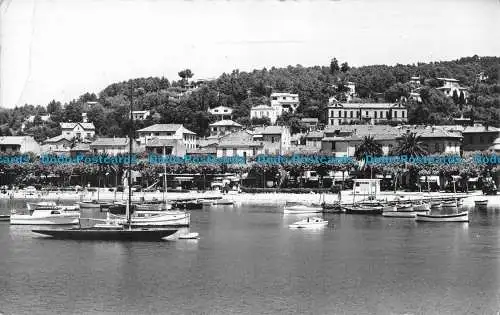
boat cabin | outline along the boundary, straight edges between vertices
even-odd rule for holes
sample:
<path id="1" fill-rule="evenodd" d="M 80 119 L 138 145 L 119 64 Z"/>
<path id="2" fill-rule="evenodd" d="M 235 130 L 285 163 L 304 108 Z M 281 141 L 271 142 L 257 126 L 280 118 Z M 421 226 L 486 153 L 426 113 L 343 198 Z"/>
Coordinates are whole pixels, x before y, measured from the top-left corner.
<path id="1" fill-rule="evenodd" d="M 382 179 L 354 179 L 353 190 L 353 198 L 357 196 L 362 196 L 365 198 L 376 198 L 377 195 L 380 194 L 380 180 Z"/>

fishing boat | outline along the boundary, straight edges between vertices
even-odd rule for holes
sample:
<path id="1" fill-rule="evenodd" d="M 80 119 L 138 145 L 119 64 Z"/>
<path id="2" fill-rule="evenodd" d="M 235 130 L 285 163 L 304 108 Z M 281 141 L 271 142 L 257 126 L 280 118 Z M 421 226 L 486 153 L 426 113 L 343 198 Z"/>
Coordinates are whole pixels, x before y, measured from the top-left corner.
<path id="1" fill-rule="evenodd" d="M 412 212 L 413 210 L 413 205 L 409 203 L 404 203 L 406 204 L 400 204 L 396 205 L 396 211 L 401 212 Z"/>
<path id="2" fill-rule="evenodd" d="M 476 207 L 486 207 L 488 203 L 488 200 L 486 199 L 483 199 L 479 200 L 475 200 L 474 203 Z"/>
<path id="3" fill-rule="evenodd" d="M 79 206 L 81 210 L 88 209 L 98 209 L 101 211 L 105 209 L 109 209 L 109 207 L 113 205 L 113 203 L 95 200 L 91 200 L 87 201 L 83 201 L 78 203 Z"/>
<path id="4" fill-rule="evenodd" d="M 32 203 L 27 203 L 27 206 L 28 210 L 58 210 L 66 212 L 79 212 L 80 208 L 78 204 L 72 205 L 58 205 L 57 203 L 50 201 L 46 202 Z"/>
<path id="5" fill-rule="evenodd" d="M 172 204 L 173 208 L 183 210 L 199 210 L 203 209 L 203 203 L 196 200 L 179 200 L 177 201 L 172 201 Z"/>
<path id="6" fill-rule="evenodd" d="M 146 202 L 135 204 L 136 209 L 142 211 L 154 211 L 171 210 L 173 206 L 169 203 L 158 201 L 146 201 Z"/>
<path id="7" fill-rule="evenodd" d="M 328 225 L 328 221 L 325 220 L 319 217 L 316 217 L 312 218 L 308 218 L 294 223 L 288 226 L 291 228 L 312 228 L 323 227 Z"/>
<path id="8" fill-rule="evenodd" d="M 378 215 L 383 213 L 385 207 L 383 206 L 372 206 L 353 204 L 355 205 L 349 206 L 345 206 L 343 207 L 346 213 L 349 214 L 367 214 Z M 389 210 L 390 212 L 390 208 L 386 208 Z"/>
<path id="9" fill-rule="evenodd" d="M 457 207 L 457 201 L 455 200 L 447 200 L 442 202 L 442 208 L 452 208 Z"/>
<path id="10" fill-rule="evenodd" d="M 431 204 L 427 202 L 423 201 L 421 201 L 413 203 L 413 211 L 418 212 L 427 212 L 431 210 Z"/>
<path id="11" fill-rule="evenodd" d="M 343 212 L 342 206 L 341 206 L 340 202 L 336 202 L 331 204 L 328 204 L 324 202 L 322 205 L 323 213 L 339 213 Z"/>
<path id="12" fill-rule="evenodd" d="M 212 205 L 234 205 L 234 202 L 229 200 L 223 199 L 219 199 L 221 200 L 216 200 L 212 202 Z"/>
<path id="13" fill-rule="evenodd" d="M 285 205 L 284 212 L 286 214 L 292 214 L 311 213 L 318 213 L 323 211 L 322 207 L 321 206 L 311 205 L 300 204 L 297 204 L 293 205 Z"/>
<path id="14" fill-rule="evenodd" d="M 0 221 L 10 221 L 10 215 L 0 215 Z"/>
<path id="15" fill-rule="evenodd" d="M 416 213 L 413 211 L 400 211 L 396 210 L 390 211 L 390 210 L 388 211 L 383 211 L 382 215 L 385 217 L 389 217 L 406 218 L 414 218 L 416 217 Z"/>
<path id="16" fill-rule="evenodd" d="M 440 201 L 431 201 L 430 206 L 431 210 L 435 210 L 443 208 L 442 207 L 442 202 Z"/>
<path id="17" fill-rule="evenodd" d="M 417 213 L 416 216 L 416 221 L 423 222 L 469 222 L 468 213 L 468 211 L 463 211 L 461 212 L 449 214 L 433 214 L 427 213 L 429 214 Z"/>
<path id="18" fill-rule="evenodd" d="M 34 209 L 25 214 L 17 214 L 17 210 L 14 210 L 10 217 L 10 224 L 13 225 L 75 225 L 79 223 L 80 213 L 75 211 L 70 212 L 66 212 L 61 209 Z"/>
<path id="19" fill-rule="evenodd" d="M 128 185 L 128 201 L 126 207 L 126 223 L 116 227 L 96 227 L 82 228 L 82 227 L 66 229 L 43 229 L 32 230 L 33 232 L 51 237 L 56 239 L 73 240 L 126 241 L 158 241 L 177 232 L 177 229 L 165 228 L 139 228 L 133 227 L 131 223 L 132 193 L 132 158 L 129 157 L 127 187 Z M 130 122 L 131 128 L 129 128 L 129 156 L 132 156 L 133 130 L 133 121 L 132 92 L 130 95 Z"/>

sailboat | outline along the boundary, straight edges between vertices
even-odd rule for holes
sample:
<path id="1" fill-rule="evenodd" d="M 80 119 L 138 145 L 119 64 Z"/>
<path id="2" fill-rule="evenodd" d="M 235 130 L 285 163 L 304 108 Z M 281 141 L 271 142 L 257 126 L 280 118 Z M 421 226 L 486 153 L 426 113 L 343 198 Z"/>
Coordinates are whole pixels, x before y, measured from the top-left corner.
<path id="1" fill-rule="evenodd" d="M 32 232 L 52 237 L 56 239 L 73 240 L 126 241 L 159 241 L 177 232 L 177 229 L 157 228 L 136 228 L 131 225 L 132 185 L 132 178 L 131 174 L 132 166 L 132 153 L 133 127 L 134 129 L 132 110 L 133 110 L 132 93 L 130 93 L 130 120 L 131 126 L 129 134 L 129 141 L 128 178 L 127 183 L 129 196 L 126 208 L 126 222 L 120 225 L 105 227 L 101 225 L 92 227 L 82 228 L 80 223 L 80 227 L 67 229 L 43 229 L 32 230 Z M 133 91 L 131 86 L 131 92 Z"/>
<path id="2" fill-rule="evenodd" d="M 433 208 L 431 208 L 431 212 L 427 213 L 417 213 L 416 217 L 416 221 L 421 222 L 469 222 L 468 210 L 460 211 L 458 208 L 458 203 L 457 198 L 450 201 L 443 201 L 442 206 L 443 210 L 447 208 L 447 209 L 451 209 L 451 213 L 443 213 L 441 210 L 440 213 L 433 213 Z M 456 195 L 456 191 L 455 180 L 454 183 L 454 195 Z"/>

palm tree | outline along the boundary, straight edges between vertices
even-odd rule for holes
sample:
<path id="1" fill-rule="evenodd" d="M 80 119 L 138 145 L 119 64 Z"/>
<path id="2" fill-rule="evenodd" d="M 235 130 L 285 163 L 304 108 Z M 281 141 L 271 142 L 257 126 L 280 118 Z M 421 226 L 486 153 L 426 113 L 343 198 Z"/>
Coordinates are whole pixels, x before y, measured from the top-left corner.
<path id="1" fill-rule="evenodd" d="M 423 146 L 420 136 L 417 136 L 416 133 L 410 132 L 402 135 L 402 138 L 397 147 L 394 153 L 398 155 L 405 155 L 414 157 L 419 156 L 427 155 L 428 154 L 426 150 Z"/>
<path id="2" fill-rule="evenodd" d="M 365 160 L 366 156 L 369 155 L 375 156 L 379 156 L 383 154 L 382 147 L 379 143 L 375 141 L 373 136 L 365 136 L 363 139 L 362 143 L 357 147 L 355 152 L 355 156 L 357 160 Z"/>

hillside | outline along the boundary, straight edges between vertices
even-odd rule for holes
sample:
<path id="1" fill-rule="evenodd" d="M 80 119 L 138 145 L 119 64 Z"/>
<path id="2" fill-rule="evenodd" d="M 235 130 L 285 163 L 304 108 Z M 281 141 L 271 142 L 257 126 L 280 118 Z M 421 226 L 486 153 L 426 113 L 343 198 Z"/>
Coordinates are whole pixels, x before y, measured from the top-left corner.
<path id="1" fill-rule="evenodd" d="M 181 123 L 201 136 L 208 135 L 208 126 L 213 120 L 206 110 L 220 104 L 234 108 L 234 120 L 246 125 L 250 124 L 249 115 L 250 106 L 264 103 L 272 92 L 290 92 L 299 94 L 300 105 L 296 114 L 283 118 L 279 122 L 291 125 L 293 130 L 300 130 L 300 117 L 318 117 L 323 123 L 329 97 L 342 98 L 343 83 L 350 81 L 356 83 L 357 102 L 392 102 L 409 95 L 411 88 L 408 82 L 412 76 L 421 76 L 423 87 L 419 92 L 423 103 L 408 102 L 410 123 L 429 123 L 440 124 L 449 123 L 451 117 L 462 115 L 483 121 L 490 125 L 500 126 L 500 86 L 499 81 L 500 57 L 481 57 L 475 56 L 462 58 L 458 60 L 393 66 L 377 65 L 350 68 L 346 62 L 341 64 L 334 60 L 327 66 L 304 67 L 300 65 L 243 72 L 236 70 L 221 75 L 216 79 L 200 83 L 194 90 L 192 81 L 188 84 L 188 79 L 194 74 L 184 71 L 179 72 L 182 78 L 178 81 L 155 77 L 134 79 L 109 85 L 97 94 L 87 93 L 66 104 L 54 101 L 44 106 L 29 105 L 0 111 L 0 135 L 32 134 L 40 141 L 59 133 L 58 123 L 62 121 L 80 121 L 82 112 L 87 110 L 89 119 L 95 123 L 98 135 L 107 136 L 123 136 L 127 134 L 130 84 L 136 89 L 134 93 L 134 110 L 149 110 L 153 113 L 147 120 L 137 123 L 138 128 L 157 123 Z M 457 99 L 448 98 L 438 90 L 438 77 L 457 78 L 461 86 L 469 87 L 470 95 L 467 106 Z M 37 115 L 33 123 L 28 123 L 21 132 L 22 121 L 30 115 Z M 38 116 L 47 113 L 51 114 L 51 122 L 42 122 Z M 487 78 L 479 82 L 476 77 L 482 71 Z M 88 101 L 100 103 L 92 106 L 85 106 Z"/>

